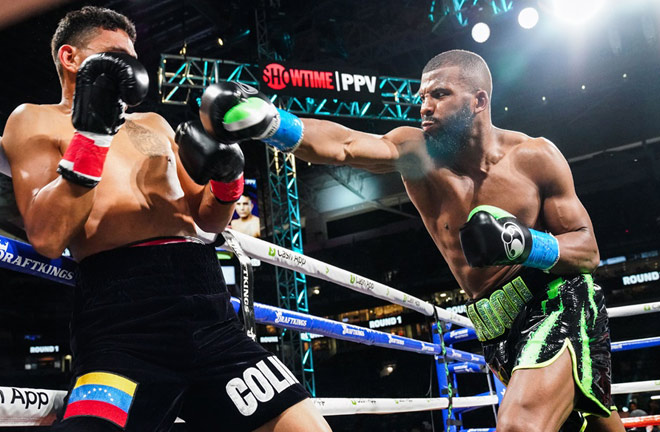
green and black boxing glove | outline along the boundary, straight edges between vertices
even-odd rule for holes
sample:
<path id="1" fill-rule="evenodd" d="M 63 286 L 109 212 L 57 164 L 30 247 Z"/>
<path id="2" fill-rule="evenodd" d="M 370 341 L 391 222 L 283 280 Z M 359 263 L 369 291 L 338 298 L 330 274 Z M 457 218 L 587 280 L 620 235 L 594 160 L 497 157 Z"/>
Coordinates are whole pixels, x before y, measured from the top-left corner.
<path id="1" fill-rule="evenodd" d="M 468 220 L 460 229 L 459 235 L 462 248 L 468 264 L 472 267 L 484 267 L 488 266 L 522 264 L 523 266 L 547 270 L 551 269 L 559 259 L 559 248 L 557 239 L 550 234 L 531 229 L 520 222 L 512 215 L 504 210 L 494 206 L 482 205 L 473 209 L 468 216 Z"/>
<path id="2" fill-rule="evenodd" d="M 261 141 L 284 152 L 294 152 L 302 140 L 304 127 L 302 121 L 295 115 L 275 107 L 268 97 L 254 88 L 245 84 L 236 82 L 219 82 L 208 87 L 203 93 L 200 108 L 200 118 L 207 133 L 221 142 L 236 142 L 253 139 Z"/>

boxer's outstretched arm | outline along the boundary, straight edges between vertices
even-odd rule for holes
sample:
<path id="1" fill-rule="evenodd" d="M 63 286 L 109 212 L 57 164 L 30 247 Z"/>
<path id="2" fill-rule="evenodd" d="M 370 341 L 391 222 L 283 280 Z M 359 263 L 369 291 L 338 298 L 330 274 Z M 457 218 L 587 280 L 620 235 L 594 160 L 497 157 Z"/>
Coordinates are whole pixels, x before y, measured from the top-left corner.
<path id="1" fill-rule="evenodd" d="M 347 165 L 379 173 L 398 171 L 419 170 L 419 163 L 426 158 L 424 133 L 421 129 L 406 127 L 397 128 L 382 137 L 349 129 L 333 122 L 313 119 L 301 119 L 289 112 L 276 108 L 268 97 L 252 87 L 234 82 L 220 82 L 210 86 L 204 91 L 200 108 L 200 119 L 206 132 L 221 142 L 227 143 L 248 140 L 259 140 L 281 151 L 294 152 L 296 156 L 313 163 Z"/>
<path id="2" fill-rule="evenodd" d="M 3 146 L 10 164 L 16 202 L 23 219 L 28 239 L 37 252 L 51 258 L 59 257 L 73 236 L 82 229 L 90 213 L 96 192 L 94 188 L 84 187 L 63 179 L 57 172 L 58 164 L 62 158 L 57 140 L 49 133 L 52 119 L 41 107 L 27 104 L 20 106 L 12 113 L 7 122 L 3 139 Z"/>
<path id="3" fill-rule="evenodd" d="M 529 161 L 536 176 L 535 180 L 539 186 L 542 199 L 542 222 L 546 229 L 555 235 L 559 243 L 560 259 L 552 269 L 552 273 L 562 274 L 580 272 L 593 272 L 598 266 L 600 257 L 592 223 L 589 215 L 577 196 L 570 167 L 561 152 L 551 143 L 545 140 L 539 140 L 538 151 Z"/>
<path id="4" fill-rule="evenodd" d="M 304 126 L 304 133 L 302 141 L 293 154 L 298 157 L 309 162 L 323 164 L 348 165 L 378 173 L 397 171 L 404 171 L 406 162 L 416 163 L 405 156 L 417 153 L 424 154 L 419 150 L 423 149 L 424 137 L 420 129 L 409 127 L 399 127 L 382 136 L 356 131 L 330 121 L 311 119 L 302 119 Z"/>

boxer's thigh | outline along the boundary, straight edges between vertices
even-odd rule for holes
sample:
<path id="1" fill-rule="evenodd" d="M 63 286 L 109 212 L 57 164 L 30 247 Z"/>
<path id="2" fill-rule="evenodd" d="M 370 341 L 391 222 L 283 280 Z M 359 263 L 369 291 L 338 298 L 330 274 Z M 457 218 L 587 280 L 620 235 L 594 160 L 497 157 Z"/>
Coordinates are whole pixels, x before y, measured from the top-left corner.
<path id="1" fill-rule="evenodd" d="M 110 352 L 104 352 L 93 355 L 87 355 L 84 361 L 77 365 L 69 390 L 66 402 L 53 429 L 57 431 L 115 431 L 122 430 L 134 432 L 168 431 L 176 418 L 186 386 L 182 379 L 171 370 L 126 353 Z"/>
<path id="2" fill-rule="evenodd" d="M 244 334 L 236 322 L 232 321 L 207 328 L 197 333 L 195 339 L 200 351 L 196 352 L 197 364 L 191 371 L 188 378 L 191 383 L 180 415 L 195 431 L 251 431 L 278 417 L 287 410 L 310 396 L 294 376 L 279 359 Z"/>

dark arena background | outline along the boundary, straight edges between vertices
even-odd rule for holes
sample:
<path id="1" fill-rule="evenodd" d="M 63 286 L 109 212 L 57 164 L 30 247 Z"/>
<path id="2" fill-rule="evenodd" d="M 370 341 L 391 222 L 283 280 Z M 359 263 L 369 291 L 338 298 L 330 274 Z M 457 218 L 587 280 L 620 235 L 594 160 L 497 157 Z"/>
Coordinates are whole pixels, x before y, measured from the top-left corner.
<path id="1" fill-rule="evenodd" d="M 343 0 L 173 0 L 29 1 L 0 4 L 0 50 L 3 60 L 0 84 L 0 132 L 12 111 L 22 103 L 59 103 L 60 87 L 48 46 L 59 19 L 67 12 L 89 4 L 111 8 L 131 18 L 137 27 L 136 52 L 150 73 L 150 96 L 136 111 L 156 111 L 174 126 L 195 116 L 197 101 L 204 87 L 204 67 L 217 66 L 219 80 L 238 79 L 256 86 L 299 116 L 330 119 L 355 129 L 380 134 L 402 125 L 419 127 L 419 99 L 416 94 L 423 66 L 433 56 L 448 49 L 466 49 L 480 54 L 491 67 L 493 77 L 492 118 L 496 126 L 547 138 L 557 145 L 571 166 L 578 195 L 592 219 L 602 258 L 594 278 L 603 288 L 608 308 L 660 301 L 660 1 L 654 0 L 371 0 L 355 1 Z M 300 246 L 304 254 L 463 314 L 466 298 L 425 229 L 397 174 L 376 175 L 353 168 L 313 165 L 298 159 L 294 164 L 296 184 L 295 205 L 299 207 Z M 73 295 L 73 288 L 3 268 L 0 275 L 0 387 L 65 389 L 70 376 L 71 356 L 67 333 Z M 312 372 L 317 398 L 407 398 L 440 397 L 434 357 L 310 335 L 300 345 L 314 359 Z M 421 314 L 310 276 L 295 287 L 307 293 L 309 314 L 431 342 L 430 321 Z M 277 242 L 273 235 L 291 227 L 293 215 L 283 215 L 277 201 L 285 194 L 275 183 L 273 156 L 261 142 L 241 143 L 246 159 L 246 177 L 255 179 L 262 240 Z M 444 430 L 441 410 L 402 414 L 337 416 L 327 418 L 334 431 L 424 432 Z M 660 347 L 613 353 L 613 383 L 660 380 Z M 612 342 L 660 336 L 659 314 L 650 313 L 610 320 Z M 0 180 L 0 235 L 15 239 L 26 239 L 13 197 L 11 178 L 3 176 Z M 287 278 L 263 262 L 255 268 L 255 301 L 278 306 Z M 659 414 L 657 392 L 617 394 L 614 398 L 622 417 L 628 416 L 632 403 L 649 414 Z M 294 339 L 269 325 L 257 326 L 258 337 L 269 350 L 307 364 L 289 352 Z M 489 391 L 485 374 L 457 374 L 458 396 L 470 396 Z M 493 408 L 485 407 L 462 414 L 463 427 L 494 427 Z M 222 263 L 232 275 L 238 268 L 238 260 L 225 253 Z M 481 353 L 478 342 L 458 344 L 460 350 Z"/>

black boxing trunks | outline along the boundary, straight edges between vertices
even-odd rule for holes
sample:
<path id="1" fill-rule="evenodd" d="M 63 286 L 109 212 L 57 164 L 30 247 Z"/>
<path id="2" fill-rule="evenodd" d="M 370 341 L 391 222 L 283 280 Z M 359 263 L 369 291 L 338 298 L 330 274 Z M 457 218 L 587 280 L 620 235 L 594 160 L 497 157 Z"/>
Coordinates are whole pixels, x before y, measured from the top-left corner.
<path id="1" fill-rule="evenodd" d="M 232 307 L 213 246 L 189 242 L 168 244 L 120 248 L 96 254 L 81 260 L 77 274 L 74 312 L 71 323 L 71 340 L 74 359 L 73 376 L 65 405 L 53 429 L 71 431 L 168 431 L 177 417 L 185 420 L 190 430 L 251 431 L 276 417 L 289 407 L 310 396 L 279 360 L 245 335 Z"/>
<path id="2" fill-rule="evenodd" d="M 469 302 L 467 307 L 468 315 L 475 326 L 478 337 L 482 343 L 485 358 L 489 366 L 502 382 L 507 384 L 513 372 L 519 369 L 541 368 L 548 366 L 558 359 L 565 350 L 569 351 L 572 361 L 573 377 L 579 391 L 574 410 L 586 413 L 609 417 L 611 404 L 611 373 L 610 340 L 607 313 L 602 293 L 589 274 L 561 278 L 535 270 L 528 269 L 485 298 Z"/>

